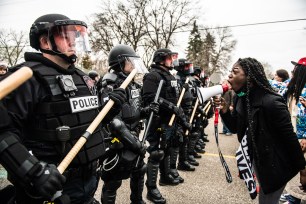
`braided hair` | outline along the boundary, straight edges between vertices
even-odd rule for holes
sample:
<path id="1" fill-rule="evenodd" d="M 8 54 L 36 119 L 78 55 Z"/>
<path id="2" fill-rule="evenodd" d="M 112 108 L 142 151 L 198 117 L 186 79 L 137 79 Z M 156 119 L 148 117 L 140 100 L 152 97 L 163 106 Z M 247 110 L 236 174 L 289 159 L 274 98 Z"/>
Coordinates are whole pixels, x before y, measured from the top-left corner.
<path id="1" fill-rule="evenodd" d="M 298 64 L 297 64 L 294 70 L 292 79 L 290 81 L 288 85 L 287 98 L 292 97 L 294 97 L 296 100 L 296 104 L 297 104 L 299 100 L 299 96 L 300 96 L 303 89 L 305 85 L 306 81 L 306 67 L 302 65 Z"/>
<path id="2" fill-rule="evenodd" d="M 277 94 L 273 89 L 270 84 L 265 74 L 264 69 L 261 63 L 255 59 L 253 58 L 242 58 L 244 59 L 239 58 L 237 63 L 241 66 L 244 71 L 247 78 L 246 95 L 247 116 L 248 122 L 248 128 L 250 139 L 251 137 L 253 152 L 255 161 L 259 166 L 258 156 L 258 152 L 256 147 L 254 130 L 253 125 L 253 121 L 251 113 L 250 96 L 250 91 L 252 86 L 259 87 L 257 88 L 264 89 L 266 92 L 271 93 L 277 95 Z"/>

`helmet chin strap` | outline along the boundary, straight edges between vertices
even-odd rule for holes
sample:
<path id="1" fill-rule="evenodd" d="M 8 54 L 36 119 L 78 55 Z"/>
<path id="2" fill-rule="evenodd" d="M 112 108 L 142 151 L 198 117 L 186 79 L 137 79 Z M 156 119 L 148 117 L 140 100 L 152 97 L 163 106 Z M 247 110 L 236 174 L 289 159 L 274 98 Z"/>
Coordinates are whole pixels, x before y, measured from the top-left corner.
<path id="1" fill-rule="evenodd" d="M 167 66 L 164 64 L 157 63 L 159 64 L 159 65 L 164 67 L 170 70 L 174 69 L 174 66 Z"/>
<path id="2" fill-rule="evenodd" d="M 40 52 L 46 53 L 52 55 L 56 55 L 60 57 L 70 64 L 72 64 L 76 62 L 77 56 L 74 54 L 70 56 L 68 56 L 63 53 L 59 51 L 58 52 L 57 46 L 53 37 L 54 36 L 50 36 L 49 39 L 51 43 L 53 49 L 51 50 L 41 49 L 43 48 L 39 49 L 42 51 Z"/>
<path id="3" fill-rule="evenodd" d="M 56 55 L 60 57 L 66 61 L 67 62 L 71 64 L 75 63 L 77 58 L 78 57 L 74 54 L 70 56 L 68 56 L 56 50 L 51 50 L 41 49 L 43 48 L 39 49 L 42 51 L 40 52 L 46 53 L 52 55 Z"/>

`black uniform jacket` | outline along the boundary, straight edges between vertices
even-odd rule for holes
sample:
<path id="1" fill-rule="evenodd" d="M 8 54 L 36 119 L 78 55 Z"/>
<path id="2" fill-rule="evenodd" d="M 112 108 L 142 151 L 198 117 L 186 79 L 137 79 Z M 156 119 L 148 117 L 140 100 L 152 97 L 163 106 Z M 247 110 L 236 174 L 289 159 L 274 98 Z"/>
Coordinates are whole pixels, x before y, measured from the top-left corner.
<path id="1" fill-rule="evenodd" d="M 144 106 L 148 106 L 151 102 L 153 102 L 158 88 L 159 82 L 164 79 L 164 84 L 160 93 L 160 97 L 166 100 L 171 103 L 172 103 L 172 106 L 175 106 L 177 102 L 178 94 L 176 89 L 172 85 L 172 81 L 177 81 L 175 78 L 169 71 L 162 68 L 158 65 L 152 64 L 151 67 L 150 73 L 149 73 L 145 75 L 143 80 L 142 97 L 144 104 Z M 160 117 L 161 123 L 168 123 L 173 113 L 172 109 L 161 104 L 160 105 L 159 114 L 158 114 Z M 161 71 L 159 72 L 163 73 L 164 77 L 159 73 L 156 71 Z"/>
<path id="2" fill-rule="evenodd" d="M 33 150 L 34 155 L 38 157 L 38 159 L 51 163 L 56 161 L 60 161 L 62 156 L 71 149 L 72 143 L 66 144 L 65 152 L 63 155 L 59 155 L 55 147 L 55 143 L 42 140 L 32 139 L 33 137 L 34 127 L 41 126 L 42 129 L 48 126 L 47 132 L 52 129 L 51 122 L 47 124 L 47 119 L 38 121 L 37 117 L 40 113 L 37 109 L 38 105 L 44 102 L 48 102 L 51 97 L 50 94 L 45 87 L 46 85 L 37 78 L 34 76 L 2 100 L 8 111 L 14 128 L 11 131 L 19 137 L 24 145 Z M 68 113 L 65 115 L 61 115 L 64 125 L 72 127 L 84 126 L 84 129 L 88 127 L 88 123 L 92 121 L 94 117 L 98 114 L 97 108 L 87 111 L 72 114 L 70 109 L 63 108 L 62 112 Z M 44 57 L 38 53 L 26 53 L 25 56 L 26 61 L 31 61 L 40 62 L 42 66 L 46 66 L 51 69 L 54 69 L 65 75 L 76 75 L 76 68 L 72 64 L 68 69 L 64 69 L 53 62 Z M 96 130 L 99 134 L 95 137 L 92 135 L 82 150 L 87 150 L 86 145 L 90 145 L 90 148 L 98 147 L 100 151 L 90 151 L 93 153 L 85 158 L 80 162 L 83 164 L 89 161 L 86 160 L 94 160 L 104 153 L 104 148 L 102 134 L 100 130 Z M 78 134 L 71 134 L 71 141 L 76 142 L 82 131 Z M 83 114 L 83 117 L 79 117 L 75 120 L 77 114 Z M 57 117 L 57 113 L 54 113 L 54 116 L 50 114 L 49 118 L 53 117 Z M 86 87 L 86 83 L 82 81 L 82 87 Z M 42 133 L 41 138 L 45 137 Z M 89 88 L 85 88 L 89 92 Z M 86 114 L 90 111 L 90 115 Z M 98 138 L 98 141 L 93 138 Z M 69 118 L 68 116 L 75 116 Z M 79 89 L 78 92 L 82 92 Z"/>
<path id="3" fill-rule="evenodd" d="M 270 193 L 275 191 L 282 187 L 302 169 L 304 168 L 305 164 L 304 158 L 297 138 L 292 126 L 290 114 L 286 104 L 282 97 L 276 94 L 268 93 L 262 89 L 256 88 L 250 92 L 250 102 L 254 136 L 255 145 L 252 145 L 252 140 L 248 133 L 248 145 L 254 159 L 250 158 L 254 161 L 257 168 L 259 181 L 264 193 Z M 232 115 L 229 110 L 226 114 L 221 114 L 221 116 L 227 126 L 232 132 L 237 133 L 239 141 L 244 137 L 248 121 L 245 97 L 237 98 L 235 105 L 235 111 Z"/>

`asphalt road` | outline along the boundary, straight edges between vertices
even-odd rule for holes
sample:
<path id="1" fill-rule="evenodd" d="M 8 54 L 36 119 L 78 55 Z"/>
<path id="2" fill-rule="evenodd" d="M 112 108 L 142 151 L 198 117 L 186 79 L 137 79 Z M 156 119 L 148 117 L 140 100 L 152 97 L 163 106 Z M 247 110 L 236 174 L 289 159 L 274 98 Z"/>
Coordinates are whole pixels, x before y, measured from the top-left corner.
<path id="1" fill-rule="evenodd" d="M 252 201 L 249 195 L 246 187 L 243 181 L 238 178 L 238 173 L 236 165 L 236 161 L 234 156 L 238 146 L 236 135 L 228 136 L 219 134 L 219 141 L 221 150 L 228 165 L 233 179 L 233 183 L 227 183 L 224 171 L 220 162 L 216 142 L 214 136 L 214 128 L 213 121 L 212 118 L 206 130 L 210 142 L 207 143 L 206 148 L 206 153 L 202 154 L 202 158 L 198 160 L 200 164 L 197 168 L 195 172 L 185 172 L 179 171 L 180 175 L 185 179 L 185 182 L 176 186 L 163 186 L 159 187 L 160 191 L 167 200 L 167 204 L 244 204 L 251 204 L 258 203 L 257 199 Z M 117 193 L 117 204 L 126 204 L 130 203 L 129 199 L 130 193 L 129 184 L 129 180 L 125 180 Z M 96 193 L 96 199 L 100 200 L 102 181 L 100 181 L 99 187 Z M 146 199 L 146 187 L 143 193 L 144 200 L 148 203 L 152 203 Z M 219 133 L 222 129 L 222 123 L 219 126 Z"/>

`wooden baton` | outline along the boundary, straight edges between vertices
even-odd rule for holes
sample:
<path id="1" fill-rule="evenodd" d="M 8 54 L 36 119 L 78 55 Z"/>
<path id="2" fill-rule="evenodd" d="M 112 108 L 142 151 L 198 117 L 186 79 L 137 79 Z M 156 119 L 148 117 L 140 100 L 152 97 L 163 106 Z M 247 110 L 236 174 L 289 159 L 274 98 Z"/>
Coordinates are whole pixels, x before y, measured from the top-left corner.
<path id="1" fill-rule="evenodd" d="M 26 81 L 31 78 L 33 74 L 32 70 L 28 67 L 22 67 L 0 82 L 0 100 L 17 88 Z"/>
<path id="2" fill-rule="evenodd" d="M 180 105 L 185 92 L 185 88 L 183 87 L 179 98 L 176 106 L 179 107 Z M 172 126 L 175 118 L 175 114 L 173 114 L 170 120 L 168 125 L 171 126 Z M 189 82 L 189 78 L 186 78 L 185 83 L 185 84 Z"/>

